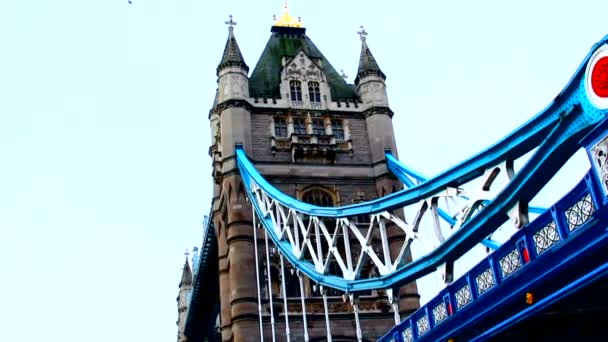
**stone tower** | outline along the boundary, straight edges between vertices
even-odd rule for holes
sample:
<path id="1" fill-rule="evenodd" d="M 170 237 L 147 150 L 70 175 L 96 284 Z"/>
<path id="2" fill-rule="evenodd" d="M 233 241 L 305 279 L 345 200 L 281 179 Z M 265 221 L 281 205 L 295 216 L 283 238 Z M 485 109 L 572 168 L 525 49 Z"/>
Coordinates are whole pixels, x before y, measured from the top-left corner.
<path id="1" fill-rule="evenodd" d="M 252 220 L 252 209 L 246 198 L 235 160 L 235 145 L 240 144 L 259 172 L 281 191 L 303 201 L 324 206 L 342 206 L 383 196 L 400 189 L 401 185 L 386 168 L 384 154 L 386 148 L 397 153 L 392 124 L 393 113 L 388 105 L 384 72 L 380 69 L 367 44 L 365 30 L 360 31 L 362 44 L 355 84 L 348 84 L 306 34 L 300 22 L 286 12 L 272 26 L 269 40 L 251 75 L 236 41 L 232 16 L 228 22 L 228 37 L 217 71 L 218 88 L 213 106 L 209 114 L 212 136 L 209 152 L 212 158 L 214 185 L 212 221 L 217 239 L 220 304 L 219 327 L 223 341 L 257 341 L 259 336 L 256 277 Z M 393 314 L 382 291 L 374 291 L 360 296 L 361 324 L 364 338 L 371 340 L 381 335 L 394 325 Z M 340 294 L 330 290 L 329 304 L 334 341 L 356 341 L 353 314 L 344 303 Z M 306 282 L 308 330 L 311 340 L 324 339 L 325 327 L 321 298 L 313 285 Z M 399 299 L 401 315 L 405 317 L 419 306 L 416 285 L 412 284 L 401 287 Z M 292 341 L 303 341 L 301 320 L 293 318 L 300 314 L 294 305 L 291 327 Z M 290 302 L 299 303 L 299 295 L 291 290 L 287 279 L 286 294 L 277 286 L 272 296 L 286 296 Z M 263 309 L 265 336 L 270 337 L 268 303 Z M 399 243 L 404 238 L 395 230 L 389 229 L 391 242 Z M 273 286 L 278 281 L 271 272 L 261 277 L 272 277 Z M 281 331 L 282 318 L 276 318 L 277 331 Z M 259 232 L 257 244 L 262 248 L 264 243 Z M 275 316 L 281 316 L 280 310 L 275 310 Z M 263 290 L 262 297 L 269 295 Z"/>
<path id="2" fill-rule="evenodd" d="M 178 314 L 178 319 L 176 323 L 178 327 L 178 334 L 177 341 L 180 342 L 186 341 L 184 334 L 183 334 L 186 322 L 186 317 L 192 291 L 192 278 L 193 280 L 191 269 L 187 258 L 184 264 L 183 269 L 181 280 L 179 284 L 179 294 L 177 298 Z"/>

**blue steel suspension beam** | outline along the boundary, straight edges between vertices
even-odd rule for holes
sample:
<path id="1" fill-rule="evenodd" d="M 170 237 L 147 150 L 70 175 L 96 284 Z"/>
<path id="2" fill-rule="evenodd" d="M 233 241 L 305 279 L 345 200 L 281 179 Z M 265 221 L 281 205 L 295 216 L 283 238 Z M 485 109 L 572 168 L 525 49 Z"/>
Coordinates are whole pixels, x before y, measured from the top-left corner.
<path id="1" fill-rule="evenodd" d="M 432 272 L 442 263 L 455 260 L 499 227 L 508 218 L 507 211 L 519 201 L 527 203 L 550 179 L 576 151 L 580 146 L 579 139 L 606 115 L 606 109 L 600 109 L 591 104 L 585 94 L 584 81 L 584 69 L 596 48 L 606 43 L 608 36 L 594 46 L 566 87 L 546 109 L 499 142 L 480 153 L 423 184 L 371 201 L 338 208 L 323 208 L 301 202 L 282 193 L 266 181 L 254 168 L 241 147 L 236 148 L 238 166 L 255 209 L 271 238 L 283 255 L 297 268 L 317 283 L 349 292 L 355 292 L 381 288 L 394 288 Z M 287 242 L 281 240 L 273 230 L 271 221 L 255 203 L 251 187 L 252 180 L 275 201 L 308 215 L 335 218 L 377 213 L 403 207 L 433 196 L 448 187 L 458 187 L 483 174 L 485 169 L 508 159 L 514 160 L 537 147 L 537 150 L 511 182 L 479 214 L 472 218 L 440 246 L 422 258 L 400 267 L 393 272 L 371 279 L 347 280 L 337 276 L 321 274 L 307 261 L 296 258 Z"/>

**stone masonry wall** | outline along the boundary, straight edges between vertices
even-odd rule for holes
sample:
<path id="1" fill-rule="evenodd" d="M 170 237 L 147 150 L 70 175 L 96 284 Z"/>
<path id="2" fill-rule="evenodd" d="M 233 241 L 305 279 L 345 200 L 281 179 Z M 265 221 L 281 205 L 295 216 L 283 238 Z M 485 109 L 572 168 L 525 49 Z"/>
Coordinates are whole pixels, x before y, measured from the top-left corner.
<path id="1" fill-rule="evenodd" d="M 256 113 L 251 115 L 253 154 L 251 157 L 257 162 L 292 163 L 291 153 L 287 151 L 278 151 L 273 154 L 271 150 L 272 122 L 274 115 L 281 115 L 277 113 L 268 112 Z M 354 113 L 346 118 L 343 114 L 339 117 L 345 118 L 350 132 L 350 138 L 352 142 L 352 154 L 339 152 L 336 156 L 336 165 L 365 165 L 371 163 L 369 141 L 367 134 L 366 123 L 364 118 L 359 113 Z M 325 117 L 338 118 L 337 116 L 325 115 L 316 116 L 324 119 Z M 301 113 L 298 117 L 304 117 L 305 113 Z M 295 116 L 297 114 L 291 113 Z"/>

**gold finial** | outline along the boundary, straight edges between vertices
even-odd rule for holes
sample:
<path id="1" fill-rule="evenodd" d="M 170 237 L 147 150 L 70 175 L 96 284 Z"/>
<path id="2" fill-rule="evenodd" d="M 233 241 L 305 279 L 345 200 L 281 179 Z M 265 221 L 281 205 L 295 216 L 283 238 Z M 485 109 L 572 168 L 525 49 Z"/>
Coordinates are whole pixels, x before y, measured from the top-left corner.
<path id="1" fill-rule="evenodd" d="M 288 9 L 288 1 L 284 1 L 284 12 L 277 20 L 276 16 L 273 16 L 274 22 L 273 26 L 288 27 L 294 27 L 299 28 L 303 27 L 302 25 L 301 18 L 296 19 L 290 15 L 289 16 Z"/>
<path id="2" fill-rule="evenodd" d="M 368 33 L 365 30 L 363 26 L 360 26 L 360 28 L 361 30 L 356 33 L 358 33 L 360 37 L 363 42 L 366 40 L 366 37 Z"/>

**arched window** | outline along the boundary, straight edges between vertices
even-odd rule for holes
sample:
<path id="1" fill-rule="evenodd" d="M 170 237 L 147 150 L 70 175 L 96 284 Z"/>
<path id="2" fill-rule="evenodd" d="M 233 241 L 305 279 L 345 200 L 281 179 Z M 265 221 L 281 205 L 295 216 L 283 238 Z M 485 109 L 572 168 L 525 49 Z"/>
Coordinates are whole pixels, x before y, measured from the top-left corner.
<path id="1" fill-rule="evenodd" d="M 321 101 L 320 90 L 319 83 L 317 82 L 308 82 L 308 86 L 310 102 L 313 103 L 320 103 Z"/>
<path id="2" fill-rule="evenodd" d="M 328 190 L 318 187 L 312 187 L 303 193 L 302 197 L 302 201 L 311 204 L 323 207 L 331 207 L 335 206 L 333 194 Z M 329 273 L 335 275 L 341 275 L 341 270 L 334 258 L 329 265 Z M 323 222 L 330 234 L 333 234 L 336 225 L 334 219 L 324 218 Z M 343 294 L 339 291 L 328 287 L 328 296 L 339 296 Z M 326 243 L 322 243 L 323 254 L 326 254 L 328 247 Z M 343 256 L 343 251 L 341 253 Z"/>
<path id="3" fill-rule="evenodd" d="M 302 201 L 311 204 L 324 207 L 334 207 L 334 202 L 333 198 L 329 192 L 325 190 L 318 187 L 314 187 L 304 192 L 302 197 Z"/>
<path id="4" fill-rule="evenodd" d="M 311 187 L 303 193 L 302 197 L 302 201 L 306 203 L 311 204 L 322 207 L 334 207 L 334 200 L 332 194 L 327 190 L 323 189 L 319 187 Z M 328 231 L 332 232 L 335 228 L 335 220 L 326 217 L 323 221 Z M 307 225 L 309 217 L 305 215 L 305 225 Z"/>
<path id="5" fill-rule="evenodd" d="M 302 100 L 302 95 L 301 82 L 299 81 L 290 81 L 290 93 L 291 101 L 296 101 L 301 102 Z"/>

